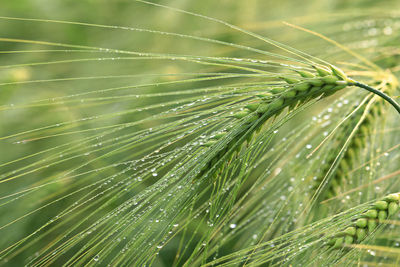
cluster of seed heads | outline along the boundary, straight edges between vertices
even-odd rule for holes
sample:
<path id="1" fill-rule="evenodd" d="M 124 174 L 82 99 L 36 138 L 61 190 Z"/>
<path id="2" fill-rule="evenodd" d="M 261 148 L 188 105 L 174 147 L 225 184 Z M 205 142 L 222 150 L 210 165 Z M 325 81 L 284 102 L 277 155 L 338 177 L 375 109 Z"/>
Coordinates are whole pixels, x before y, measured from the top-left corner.
<path id="1" fill-rule="evenodd" d="M 394 193 L 396 194 L 391 194 L 380 200 L 374 203 L 371 208 L 364 212 L 353 224 L 354 225 L 348 227 L 339 233 L 333 238 L 328 242 L 328 245 L 336 249 L 341 248 L 344 246 L 359 243 L 363 240 L 375 230 L 385 220 L 396 213 L 399 209 L 400 193 Z"/>
<path id="2" fill-rule="evenodd" d="M 354 136 L 349 142 L 347 149 L 340 160 L 336 169 L 332 175 L 332 178 L 330 179 L 322 198 L 325 199 L 333 197 L 340 193 L 341 187 L 345 181 L 349 171 L 351 170 L 355 163 L 361 150 L 365 147 L 367 139 L 371 134 L 372 126 L 373 122 L 381 115 L 382 109 L 381 103 L 376 103 L 371 109 L 369 114 L 363 120 Z M 327 173 L 333 164 L 340 150 L 343 143 L 347 137 L 346 135 L 353 129 L 362 117 L 363 110 L 360 110 L 343 126 L 343 130 L 336 137 L 334 142 L 337 146 L 335 144 L 335 153 L 330 153 L 321 168 L 321 174 L 315 181 L 314 189 L 318 188 Z"/>
<path id="3" fill-rule="evenodd" d="M 320 66 L 314 66 L 315 72 L 302 71 L 298 70 L 298 77 L 280 77 L 286 82 L 285 86 L 272 88 L 270 91 L 262 95 L 258 95 L 258 102 L 247 105 L 244 110 L 236 113 L 233 117 L 240 120 L 240 127 L 236 128 L 232 128 L 228 131 L 215 133 L 204 146 L 209 147 L 219 147 L 212 155 L 199 173 L 200 176 L 218 164 L 221 158 L 226 156 L 230 158 L 237 152 L 239 152 L 244 141 L 250 142 L 253 136 L 263 125 L 269 118 L 279 115 L 286 107 L 293 108 L 302 103 L 321 97 L 326 97 L 351 84 L 352 80 L 347 77 L 342 70 L 334 66 L 328 68 Z"/>
<path id="4" fill-rule="evenodd" d="M 288 106 L 293 107 L 302 102 L 321 96 L 327 96 L 332 94 L 341 89 L 345 88 L 348 84 L 349 79 L 347 77 L 341 70 L 336 67 L 332 66 L 330 70 L 323 67 L 319 67 L 315 66 L 316 74 L 306 71 L 297 71 L 301 78 L 281 77 L 287 84 L 287 86 L 277 87 L 270 90 L 269 94 L 263 95 L 259 95 L 260 101 L 257 103 L 247 105 L 245 110 L 234 115 L 234 117 L 240 119 L 246 116 L 250 113 L 256 112 L 260 116 L 265 113 L 270 111 L 274 111 L 278 113 Z"/>
<path id="5" fill-rule="evenodd" d="M 379 98 L 373 104 L 369 110 L 368 114 L 363 118 L 364 109 L 360 109 L 357 113 L 350 118 L 343 127 L 343 130 L 336 137 L 334 142 L 337 144 L 335 153 L 330 153 L 321 168 L 321 175 L 316 180 L 314 186 L 314 190 L 319 187 L 325 176 L 333 164 L 341 148 L 341 144 L 346 140 L 349 131 L 353 130 L 359 121 L 362 120 L 355 135 L 349 142 L 347 149 L 339 160 L 340 160 L 337 167 L 334 171 L 331 178 L 326 188 L 321 196 L 324 199 L 332 198 L 340 193 L 341 188 L 347 177 L 348 173 L 354 165 L 360 152 L 365 146 L 367 142 L 367 138 L 372 135 L 373 125 L 374 121 L 375 121 L 382 116 L 386 102 L 383 99 Z M 396 87 L 396 80 L 391 83 L 387 83 L 386 88 L 389 93 Z"/>

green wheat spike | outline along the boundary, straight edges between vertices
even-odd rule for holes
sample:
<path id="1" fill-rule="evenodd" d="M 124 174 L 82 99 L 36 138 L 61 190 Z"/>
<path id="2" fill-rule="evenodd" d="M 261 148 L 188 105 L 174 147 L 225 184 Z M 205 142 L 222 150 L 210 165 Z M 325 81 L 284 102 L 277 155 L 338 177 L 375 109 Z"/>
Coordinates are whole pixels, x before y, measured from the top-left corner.
<path id="1" fill-rule="evenodd" d="M 339 144 L 344 142 L 347 137 L 346 135 L 359 123 L 358 130 L 348 144 L 346 150 L 336 163 L 337 166 L 330 175 L 328 183 L 324 186 L 324 190 L 321 195 L 322 199 L 327 199 L 336 196 L 340 191 L 341 187 L 345 181 L 348 173 L 352 168 L 361 150 L 365 147 L 368 138 L 371 134 L 372 121 L 379 120 L 384 112 L 385 104 L 386 103 L 384 99 L 379 98 L 373 102 L 372 107 L 368 110 L 368 114 L 363 118 L 364 109 L 363 108 L 357 111 L 343 126 L 343 131 L 339 132 L 335 137 L 335 141 L 334 142 Z M 326 174 L 335 162 L 335 157 L 328 157 L 321 169 L 320 174 L 316 180 L 314 186 L 314 190 L 318 188 L 323 180 Z M 392 83 L 385 86 L 386 90 L 389 94 L 392 94 L 397 85 L 395 77 L 392 78 Z M 339 145 L 339 148 L 333 148 L 333 150 L 329 152 L 332 155 L 338 155 L 341 149 Z M 339 72 L 337 69 L 335 73 Z M 345 74 L 338 74 L 342 76 Z"/>
<path id="2" fill-rule="evenodd" d="M 287 107 L 295 103 L 302 102 L 306 102 L 318 97 L 324 97 L 347 87 L 346 81 L 340 76 L 335 73 L 326 71 L 326 73 L 314 75 L 310 79 L 310 75 L 301 75 L 307 77 L 299 80 L 293 78 L 281 77 L 284 81 L 288 83 L 287 87 L 275 88 L 271 90 L 272 96 L 266 99 L 262 99 L 257 103 L 247 107 L 247 111 L 241 111 L 233 114 L 233 117 L 239 120 L 239 125 L 226 133 L 226 138 L 221 138 L 207 142 L 205 145 L 216 149 L 211 150 L 207 155 L 207 159 L 203 161 L 203 166 L 198 176 L 200 176 L 209 169 L 218 169 L 218 165 L 212 163 L 220 164 L 222 158 L 226 154 L 230 155 L 239 149 L 245 140 L 251 139 L 255 130 L 262 127 L 265 122 L 283 111 Z"/>
<path id="3" fill-rule="evenodd" d="M 380 200 L 376 202 L 355 221 L 353 225 L 343 230 L 328 242 L 328 245 L 336 249 L 342 248 L 344 246 L 362 242 L 367 236 L 372 234 L 378 226 L 379 226 L 387 219 L 391 217 L 396 214 L 399 208 L 400 197 L 400 193 L 394 193 L 396 194 L 391 194 Z"/>

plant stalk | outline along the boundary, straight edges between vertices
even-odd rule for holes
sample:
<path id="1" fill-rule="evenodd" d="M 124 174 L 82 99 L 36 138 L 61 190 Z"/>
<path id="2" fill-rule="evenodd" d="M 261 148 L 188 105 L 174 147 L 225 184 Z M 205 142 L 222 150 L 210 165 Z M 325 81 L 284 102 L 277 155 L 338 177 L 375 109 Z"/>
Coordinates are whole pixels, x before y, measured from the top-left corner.
<path id="1" fill-rule="evenodd" d="M 392 105 L 398 112 L 400 115 L 400 106 L 396 101 L 386 94 L 365 84 L 355 81 L 355 82 L 348 84 L 351 85 L 356 86 L 362 88 L 375 94 L 381 97 Z"/>

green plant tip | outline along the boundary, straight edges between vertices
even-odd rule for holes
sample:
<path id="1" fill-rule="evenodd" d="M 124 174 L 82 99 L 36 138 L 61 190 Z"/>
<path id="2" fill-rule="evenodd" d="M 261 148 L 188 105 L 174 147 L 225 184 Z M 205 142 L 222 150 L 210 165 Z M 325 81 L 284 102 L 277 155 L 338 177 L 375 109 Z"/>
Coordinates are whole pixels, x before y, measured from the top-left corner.
<path id="1" fill-rule="evenodd" d="M 289 90 L 285 91 L 282 95 L 283 97 L 288 98 L 292 98 L 296 96 L 296 91 L 294 90 Z"/>
<path id="2" fill-rule="evenodd" d="M 335 84 L 336 86 L 336 82 L 339 80 L 338 77 L 337 77 L 333 75 L 329 75 L 325 76 L 321 78 L 325 83 L 330 84 Z"/>
<path id="3" fill-rule="evenodd" d="M 380 201 L 375 202 L 374 206 L 380 210 L 386 210 L 388 207 L 388 203 L 385 201 L 382 200 Z"/>
<path id="4" fill-rule="evenodd" d="M 284 103 L 284 100 L 282 98 L 278 98 L 269 105 L 270 110 L 276 110 L 282 107 Z"/>
<path id="5" fill-rule="evenodd" d="M 348 235 L 354 236 L 356 233 L 356 228 L 354 227 L 350 227 L 346 228 L 343 232 Z"/>
<path id="6" fill-rule="evenodd" d="M 399 206 L 398 204 L 394 202 L 390 202 L 389 206 L 388 207 L 388 212 L 389 216 L 393 215 L 394 214 L 398 211 Z"/>
<path id="7" fill-rule="evenodd" d="M 358 228 L 356 232 L 357 240 L 360 241 L 361 241 L 366 237 L 367 233 L 365 229 L 363 228 Z"/>
<path id="8" fill-rule="evenodd" d="M 333 91 L 330 93 L 334 93 L 336 91 L 331 90 L 336 86 L 333 84 L 325 84 L 321 89 L 324 91 Z"/>
<path id="9" fill-rule="evenodd" d="M 278 77 L 282 79 L 289 84 L 295 84 L 301 82 L 297 79 L 285 77 Z"/>
<path id="10" fill-rule="evenodd" d="M 343 237 L 339 237 L 341 238 L 337 238 L 333 246 L 334 249 L 338 249 L 342 247 L 343 245 L 343 241 L 344 241 Z"/>
<path id="11" fill-rule="evenodd" d="M 233 115 L 233 117 L 235 117 L 237 119 L 241 119 L 247 116 L 248 114 L 249 116 L 249 113 L 244 111 L 242 112 L 238 112 Z"/>
<path id="12" fill-rule="evenodd" d="M 313 78 L 311 79 L 307 79 L 306 81 L 314 86 L 320 86 L 324 85 L 324 82 L 320 79 L 322 78 Z"/>
<path id="13" fill-rule="evenodd" d="M 296 70 L 297 73 L 301 76 L 305 78 L 313 78 L 316 76 L 312 73 L 307 71 L 302 71 Z"/>
<path id="14" fill-rule="evenodd" d="M 268 111 L 269 108 L 269 104 L 265 103 L 262 104 L 261 103 L 257 110 L 257 113 L 263 114 Z"/>
<path id="15" fill-rule="evenodd" d="M 255 112 L 254 113 L 250 113 L 248 117 L 248 123 L 253 123 L 258 120 L 259 117 L 258 116 Z"/>
<path id="16" fill-rule="evenodd" d="M 372 219 L 368 220 L 368 230 L 370 234 L 377 226 L 377 221 L 375 219 Z"/>
<path id="17" fill-rule="evenodd" d="M 346 81 L 347 80 L 347 76 L 342 70 L 337 67 L 333 65 L 330 65 L 330 67 L 332 71 L 337 77 L 341 78 L 341 79 Z"/>
<path id="18" fill-rule="evenodd" d="M 257 110 L 260 105 L 260 103 L 253 103 L 255 104 L 250 104 L 246 105 L 246 108 L 253 112 Z"/>
<path id="19" fill-rule="evenodd" d="M 363 215 L 368 218 L 375 219 L 373 218 L 377 218 L 378 214 L 378 211 L 374 209 L 373 209 L 366 211 Z"/>
<path id="20" fill-rule="evenodd" d="M 297 83 L 293 88 L 294 90 L 302 92 L 305 91 L 306 91 L 312 86 L 308 83 L 304 82 L 300 83 Z"/>
<path id="21" fill-rule="evenodd" d="M 347 245 L 349 245 L 353 244 L 354 240 L 353 236 L 347 235 L 346 235 L 344 239 L 344 243 Z"/>
<path id="22" fill-rule="evenodd" d="M 380 212 L 379 210 L 378 217 L 378 218 L 380 222 L 386 220 L 387 218 L 387 212 L 383 210 L 381 210 Z"/>
<path id="23" fill-rule="evenodd" d="M 361 228 L 365 228 L 367 225 L 367 220 L 365 218 L 361 218 L 357 220 L 355 224 L 357 227 Z"/>
<path id="24" fill-rule="evenodd" d="M 282 87 L 274 87 L 276 88 L 272 88 L 271 91 L 273 94 L 278 94 L 283 92 L 288 88 Z"/>
<path id="25" fill-rule="evenodd" d="M 398 202 L 400 199 L 400 198 L 399 194 L 391 194 L 387 196 L 383 199 L 385 200 Z"/>
<path id="26" fill-rule="evenodd" d="M 313 68 L 315 68 L 319 75 L 319 76 L 323 77 L 329 75 L 333 74 L 332 73 L 331 71 L 325 68 L 317 66 L 313 66 Z"/>

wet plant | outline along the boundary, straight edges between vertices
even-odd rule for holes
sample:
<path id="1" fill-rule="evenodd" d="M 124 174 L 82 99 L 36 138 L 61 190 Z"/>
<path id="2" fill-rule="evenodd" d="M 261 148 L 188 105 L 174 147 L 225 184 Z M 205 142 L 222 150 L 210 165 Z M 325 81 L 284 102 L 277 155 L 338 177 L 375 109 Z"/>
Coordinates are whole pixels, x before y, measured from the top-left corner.
<path id="1" fill-rule="evenodd" d="M 305 15 L 288 13 L 278 21 L 266 21 L 267 14 L 273 15 L 274 3 L 217 3 L 208 0 L 184 4 L 138 1 L 112 4 L 108 7 L 87 2 L 75 13 L 48 15 L 43 6 L 34 17 L 10 7 L 9 14 L 0 12 L 1 43 L 0 94 L 0 198 L 1 218 L 0 263 L 5 266 L 79 266 L 83 265 L 120 266 L 348 266 L 376 264 L 396 265 L 399 261 L 399 224 L 398 220 L 400 152 L 398 81 L 400 71 L 397 45 L 400 16 L 391 12 L 394 7 L 384 4 L 362 5 L 360 14 L 345 4 L 318 11 L 314 1 L 303 4 L 314 11 Z M 93 14 L 106 14 L 115 9 L 118 16 L 97 16 L 82 18 L 91 9 Z M 206 5 L 221 5 L 222 9 L 202 10 Z M 326 20 L 314 16 L 326 11 Z"/>

